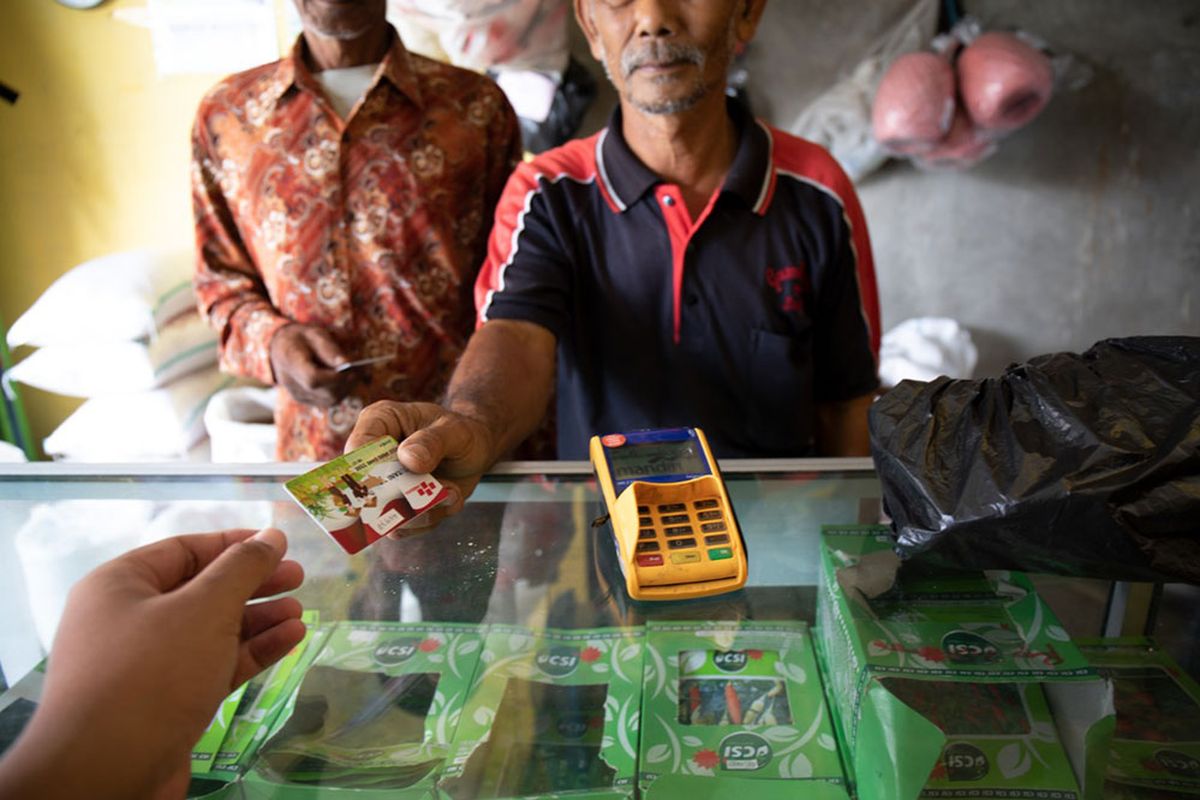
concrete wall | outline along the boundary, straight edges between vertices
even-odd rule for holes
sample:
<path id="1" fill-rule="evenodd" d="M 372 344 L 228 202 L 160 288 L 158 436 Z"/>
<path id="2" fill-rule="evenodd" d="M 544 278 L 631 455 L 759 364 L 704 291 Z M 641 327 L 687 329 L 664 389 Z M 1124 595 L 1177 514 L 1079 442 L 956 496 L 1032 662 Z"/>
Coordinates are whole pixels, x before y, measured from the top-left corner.
<path id="1" fill-rule="evenodd" d="M 966 174 L 925 174 L 895 163 L 863 181 L 861 191 L 874 238 L 886 327 L 915 315 L 948 315 L 968 324 L 981 347 L 981 372 L 993 372 L 1011 360 L 1059 349 L 1079 349 L 1102 337 L 1140 333 L 1200 333 L 1200 20 L 1198 0 L 1057 0 L 1053 3 L 966 0 L 967 10 L 996 25 L 1020 25 L 1090 62 L 1095 74 L 1087 88 L 1057 97 L 1035 124 L 1011 138 L 994 158 Z M 0 106 L 0 314 L 11 323 L 57 275 L 84 259 L 127 247 L 184 244 L 192 238 L 186 179 L 188 129 L 198 97 L 217 77 L 155 78 L 147 32 L 112 20 L 114 9 L 143 6 L 143 0 L 111 0 L 94 11 L 74 11 L 47 0 L 0 1 L 0 79 L 23 92 L 16 106 Z M 784 128 L 814 97 L 852 68 L 874 40 L 919 0 L 770 0 L 760 35 L 747 56 L 755 111 Z M 26 390 L 37 440 L 48 433 L 77 402 Z M 582 132 L 601 127 L 615 99 L 575 30 L 573 49 L 597 74 L 603 88 Z"/>
<path id="2" fill-rule="evenodd" d="M 860 190 L 874 242 L 885 329 L 915 315 L 945 315 L 967 324 L 980 348 L 979 374 L 994 374 L 1011 361 L 1050 351 L 1083 349 L 1100 338 L 1140 334 L 1200 334 L 1200 4 L 1193 0 L 1163 0 L 1147 5 L 1125 0 L 1064 0 L 1039 4 L 1012 0 L 967 0 L 965 9 L 993 27 L 1022 27 L 1086 61 L 1094 75 L 1084 88 L 1058 95 L 1038 120 L 1006 141 L 992 158 L 966 173 L 925 173 L 898 161 L 861 181 Z M 772 0 L 748 63 L 756 111 L 784 128 L 813 97 L 853 66 L 879 31 L 913 4 L 913 0 L 875 0 L 831 5 L 817 0 Z"/>

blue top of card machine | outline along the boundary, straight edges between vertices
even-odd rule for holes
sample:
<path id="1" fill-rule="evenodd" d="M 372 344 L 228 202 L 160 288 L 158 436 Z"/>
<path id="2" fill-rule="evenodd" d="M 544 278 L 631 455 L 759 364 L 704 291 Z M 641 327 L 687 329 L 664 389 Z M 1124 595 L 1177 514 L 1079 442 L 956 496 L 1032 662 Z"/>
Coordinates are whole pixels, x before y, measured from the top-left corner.
<path id="1" fill-rule="evenodd" d="M 673 428 L 594 436 L 589 445 L 592 464 L 609 511 L 619 559 L 631 598 L 640 600 L 696 598 L 735 590 L 744 586 L 747 570 L 745 547 L 720 471 L 702 430 L 696 428 Z"/>

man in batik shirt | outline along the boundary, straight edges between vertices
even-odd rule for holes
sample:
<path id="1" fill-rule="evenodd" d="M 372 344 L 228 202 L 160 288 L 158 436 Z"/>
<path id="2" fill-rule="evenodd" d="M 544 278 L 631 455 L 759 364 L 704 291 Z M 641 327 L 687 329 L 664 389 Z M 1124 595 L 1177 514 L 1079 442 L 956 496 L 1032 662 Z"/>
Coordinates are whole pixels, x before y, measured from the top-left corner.
<path id="1" fill-rule="evenodd" d="M 361 408 L 378 399 L 437 400 L 473 324 L 472 286 L 483 257 L 495 204 L 521 151 L 517 121 L 499 89 L 484 77 L 408 53 L 385 17 L 385 0 L 337 3 L 295 0 L 305 29 L 289 57 L 224 79 L 201 102 L 193 134 L 192 178 L 198 252 L 195 282 L 200 308 L 220 334 L 221 364 L 226 371 L 283 387 L 276 413 L 280 460 L 325 460 L 338 456 Z M 338 371 L 337 366 L 365 359 L 383 360 Z"/>

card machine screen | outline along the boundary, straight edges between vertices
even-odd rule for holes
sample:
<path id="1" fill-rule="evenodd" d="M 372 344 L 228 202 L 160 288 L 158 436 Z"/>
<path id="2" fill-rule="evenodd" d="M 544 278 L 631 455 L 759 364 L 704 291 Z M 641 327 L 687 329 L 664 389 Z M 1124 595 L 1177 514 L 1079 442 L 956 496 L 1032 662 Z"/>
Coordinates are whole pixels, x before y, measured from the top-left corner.
<path id="1" fill-rule="evenodd" d="M 631 443 L 627 441 L 623 446 L 606 449 L 615 482 L 621 490 L 634 480 L 667 477 L 692 477 L 711 473 L 694 440 L 687 439 L 678 441 Z"/>
<path id="2" fill-rule="evenodd" d="M 674 428 L 592 437 L 589 453 L 608 509 L 619 560 L 629 593 L 635 599 L 687 599 L 731 591 L 743 586 L 748 571 L 744 544 L 721 476 L 702 430 L 692 428 Z"/>

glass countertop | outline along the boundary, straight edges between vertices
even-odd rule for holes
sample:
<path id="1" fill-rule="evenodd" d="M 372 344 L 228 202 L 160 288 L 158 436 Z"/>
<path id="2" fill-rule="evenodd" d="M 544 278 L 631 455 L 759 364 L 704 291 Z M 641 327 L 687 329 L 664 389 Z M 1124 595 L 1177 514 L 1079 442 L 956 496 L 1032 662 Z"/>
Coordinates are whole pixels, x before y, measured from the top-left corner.
<path id="1" fill-rule="evenodd" d="M 314 657 L 289 673 L 271 671 L 233 700 L 240 716 L 208 754 L 214 770 L 194 779 L 189 796 L 208 800 L 314 798 L 362 788 L 425 797 L 436 789 L 456 798 L 543 795 L 552 791 L 603 790 L 606 797 L 634 796 L 637 764 L 650 763 L 668 750 L 639 728 L 637 697 L 643 692 L 641 654 L 651 663 L 650 631 L 692 631 L 714 643 L 671 652 L 695 674 L 667 691 L 662 712 L 688 728 L 681 740 L 702 772 L 728 741 L 704 750 L 702 739 L 761 712 L 766 733 L 779 737 L 823 726 L 821 688 L 801 690 L 806 670 L 789 662 L 803 638 L 792 621 L 815 622 L 820 536 L 824 524 L 872 524 L 882 519 L 880 483 L 869 459 L 729 461 L 721 465 L 749 557 L 749 580 L 739 591 L 700 600 L 640 603 L 628 597 L 599 494 L 588 462 L 503 463 L 483 479 L 461 513 L 427 531 L 378 542 L 350 557 L 284 492 L 284 483 L 313 465 L 17 465 L 0 468 L 0 657 L 9 711 L 27 715 L 40 697 L 40 670 L 72 584 L 95 566 L 136 546 L 181 533 L 273 526 L 283 529 L 307 579 L 294 595 L 320 618 L 302 658 Z M 1153 635 L 1187 672 L 1198 674 L 1197 586 L 1166 588 L 1033 575 L 1037 588 L 1071 637 Z M 778 675 L 746 680 L 703 671 L 731 654 L 772 664 L 793 682 L 785 694 Z M 256 702 L 273 709 L 269 737 L 234 753 L 230 776 L 212 780 L 229 745 L 260 722 Z M 555 658 L 571 657 L 582 675 L 533 681 L 522 670 L 535 651 L 539 670 L 557 676 Z M 733 631 L 792 644 L 731 650 L 717 641 Z M 823 738 L 833 753 L 832 728 Z"/>
<path id="2" fill-rule="evenodd" d="M 604 512 L 588 462 L 534 462 L 502 464 L 484 478 L 461 513 L 432 530 L 402 539 L 380 541 L 353 557 L 346 555 L 283 490 L 283 482 L 312 465 L 6 465 L 0 472 L 0 663 L 10 686 L 44 657 L 71 585 L 98 564 L 139 545 L 176 534 L 240 527 L 278 526 L 289 536 L 289 556 L 303 565 L 307 579 L 295 595 L 324 621 L 361 620 L 518 624 L 537 629 L 637 625 L 649 618 L 813 620 L 819 532 L 822 524 L 876 522 L 880 516 L 879 485 L 869 459 L 806 459 L 781 461 L 731 461 L 721 464 L 750 558 L 746 589 L 706 600 L 645 604 L 630 601 L 617 567 L 610 529 L 591 524 Z"/>

